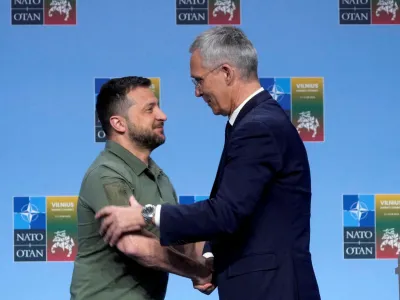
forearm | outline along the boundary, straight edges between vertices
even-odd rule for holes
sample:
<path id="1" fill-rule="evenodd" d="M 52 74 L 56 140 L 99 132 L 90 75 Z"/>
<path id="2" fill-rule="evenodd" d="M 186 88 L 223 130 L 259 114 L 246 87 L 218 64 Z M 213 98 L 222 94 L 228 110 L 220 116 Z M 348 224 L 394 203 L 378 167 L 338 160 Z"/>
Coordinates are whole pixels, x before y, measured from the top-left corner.
<path id="1" fill-rule="evenodd" d="M 182 245 L 177 245 L 171 246 L 175 249 L 187 256 L 192 258 L 196 260 L 200 258 L 202 258 L 203 250 L 204 246 L 204 242 L 199 242 L 195 243 L 190 243 Z"/>
<path id="2" fill-rule="evenodd" d="M 198 260 L 192 257 L 179 252 L 171 247 L 164 247 L 160 245 L 159 240 L 147 236 L 137 235 L 127 235 L 121 238 L 117 246 L 121 251 L 145 267 L 156 269 L 171 273 L 184 277 L 197 280 L 197 279 L 206 277 L 210 274 L 210 270 L 202 263 Z"/>
<path id="3" fill-rule="evenodd" d="M 201 259 L 202 257 L 205 242 L 198 242 L 196 243 L 191 243 L 180 245 L 171 245 L 170 247 L 176 250 L 186 256 L 195 260 Z M 141 234 L 146 237 L 152 238 L 158 241 L 159 243 L 159 240 L 156 235 L 155 235 L 149 231 L 142 228 L 141 233 Z"/>

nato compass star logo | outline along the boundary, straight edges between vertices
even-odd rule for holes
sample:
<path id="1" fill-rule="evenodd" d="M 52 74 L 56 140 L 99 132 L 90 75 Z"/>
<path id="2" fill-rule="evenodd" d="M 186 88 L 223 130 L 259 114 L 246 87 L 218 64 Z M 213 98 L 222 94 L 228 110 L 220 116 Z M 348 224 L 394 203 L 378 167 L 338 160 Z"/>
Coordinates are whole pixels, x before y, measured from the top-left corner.
<path id="1" fill-rule="evenodd" d="M 282 99 L 285 94 L 285 92 L 280 86 L 275 83 L 273 84 L 275 85 L 268 87 L 268 89 L 269 91 L 274 100 L 276 100 L 278 103 Z"/>
<path id="2" fill-rule="evenodd" d="M 344 225 L 346 227 L 372 227 L 375 225 L 374 206 L 374 195 L 343 195 L 343 203 Z"/>
<path id="3" fill-rule="evenodd" d="M 30 203 L 23 206 L 20 214 L 23 220 L 29 223 L 30 224 L 34 221 L 36 221 L 40 212 L 38 208 L 34 205 Z"/>
<path id="4" fill-rule="evenodd" d="M 354 203 L 353 203 L 349 211 L 351 215 L 358 223 L 359 226 L 361 221 L 367 217 L 369 211 L 367 206 L 364 202 L 358 201 Z"/>
<path id="5" fill-rule="evenodd" d="M 46 216 L 45 218 L 46 210 L 46 203 L 44 197 L 14 197 L 14 229 L 45 229 L 46 223 Z"/>
<path id="6" fill-rule="evenodd" d="M 278 102 L 279 104 L 284 110 L 289 117 L 291 117 L 291 105 L 292 107 L 291 98 L 291 78 L 260 78 L 260 83 L 262 87 L 270 93 L 274 100 Z"/>

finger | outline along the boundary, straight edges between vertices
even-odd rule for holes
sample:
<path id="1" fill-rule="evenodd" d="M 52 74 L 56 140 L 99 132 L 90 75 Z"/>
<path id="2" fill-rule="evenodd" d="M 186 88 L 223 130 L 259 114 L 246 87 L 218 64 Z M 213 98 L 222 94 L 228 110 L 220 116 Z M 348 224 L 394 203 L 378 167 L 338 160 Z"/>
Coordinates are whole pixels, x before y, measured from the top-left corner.
<path id="1" fill-rule="evenodd" d="M 205 290 L 212 286 L 212 285 L 211 283 L 207 283 L 203 285 L 195 285 L 195 288 L 201 290 Z"/>
<path id="2" fill-rule="evenodd" d="M 204 289 L 208 291 L 211 291 L 215 289 L 215 287 L 212 283 L 208 283 L 204 285 L 203 284 Z"/>
<path id="3" fill-rule="evenodd" d="M 106 232 L 112 223 L 113 223 L 112 216 L 109 216 L 102 220 L 99 233 L 103 236 Z"/>
<path id="4" fill-rule="evenodd" d="M 203 293 L 207 295 L 209 295 L 214 291 L 215 287 L 216 286 L 211 285 L 213 286 L 211 286 L 204 291 Z"/>
<path id="5" fill-rule="evenodd" d="M 115 223 L 112 223 L 108 228 L 103 238 L 105 242 L 109 244 L 112 236 L 115 230 L 115 225 L 116 227 Z"/>
<path id="6" fill-rule="evenodd" d="M 109 240 L 110 246 L 111 246 L 115 245 L 118 241 L 122 233 L 122 231 L 118 228 L 116 228 L 113 232 L 112 236 L 111 234 L 110 242 Z"/>
<path id="7" fill-rule="evenodd" d="M 95 218 L 97 219 L 106 217 L 106 216 L 111 214 L 115 209 L 115 206 L 108 206 L 104 207 L 96 213 Z"/>
<path id="8" fill-rule="evenodd" d="M 206 291 L 205 290 L 202 286 L 194 286 L 194 288 L 202 292 Z"/>

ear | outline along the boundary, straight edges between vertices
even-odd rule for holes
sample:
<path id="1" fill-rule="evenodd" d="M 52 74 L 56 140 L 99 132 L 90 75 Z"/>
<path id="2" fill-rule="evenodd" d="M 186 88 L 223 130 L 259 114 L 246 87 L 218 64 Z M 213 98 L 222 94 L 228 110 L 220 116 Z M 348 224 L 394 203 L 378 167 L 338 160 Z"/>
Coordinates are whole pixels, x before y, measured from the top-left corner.
<path id="1" fill-rule="evenodd" d="M 227 85 L 231 85 L 232 84 L 234 80 L 234 76 L 235 74 L 234 70 L 231 66 L 227 65 L 223 65 L 221 68 L 222 72 L 223 72 L 225 77 L 225 81 Z"/>
<path id="2" fill-rule="evenodd" d="M 123 117 L 119 116 L 112 116 L 110 119 L 110 123 L 114 130 L 118 132 L 119 133 L 123 133 L 127 131 L 127 125 L 126 121 Z"/>

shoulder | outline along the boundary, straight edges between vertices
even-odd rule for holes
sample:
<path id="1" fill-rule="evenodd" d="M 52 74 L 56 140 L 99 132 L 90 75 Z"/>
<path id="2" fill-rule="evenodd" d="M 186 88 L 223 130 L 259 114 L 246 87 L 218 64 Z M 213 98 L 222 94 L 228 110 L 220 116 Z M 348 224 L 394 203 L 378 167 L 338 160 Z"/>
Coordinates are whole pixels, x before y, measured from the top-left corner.
<path id="1" fill-rule="evenodd" d="M 112 177 L 123 179 L 127 180 L 132 177 L 132 172 L 130 172 L 129 168 L 124 161 L 106 152 L 102 152 L 95 160 L 88 169 L 84 176 L 84 180 L 90 179 L 94 179 Z"/>
<path id="2" fill-rule="evenodd" d="M 228 157 L 245 156 L 252 157 L 253 153 L 278 152 L 279 147 L 273 130 L 260 118 L 248 118 L 247 120 L 243 119 L 234 129 L 230 136 L 228 149 L 227 151 Z"/>
<path id="3" fill-rule="evenodd" d="M 242 119 L 238 120 L 235 124 L 231 135 L 231 139 L 256 137 L 260 138 L 268 136 L 272 134 L 276 126 L 273 124 L 278 124 L 280 121 L 279 117 L 275 117 L 274 114 L 269 111 L 265 108 L 266 104 L 264 101 L 256 106 L 245 115 Z"/>
<path id="4" fill-rule="evenodd" d="M 245 132 L 248 134 L 266 136 L 272 136 L 278 143 L 295 142 L 300 142 L 297 130 L 296 129 L 287 113 L 282 108 L 274 99 L 267 99 L 261 102 L 245 115 L 235 130 L 239 133 Z"/>
<path id="5" fill-rule="evenodd" d="M 105 196 L 110 197 L 115 200 L 117 196 L 130 194 L 135 189 L 128 177 L 121 173 L 120 167 L 116 167 L 109 163 L 99 163 L 97 162 L 88 168 L 87 172 L 86 172 L 82 181 L 79 193 L 79 201 L 83 204 L 92 207 L 96 206 L 98 201 L 100 203 Z"/>
<path id="6" fill-rule="evenodd" d="M 266 99 L 254 107 L 235 125 L 231 135 L 229 152 L 233 151 L 237 148 L 262 151 L 266 153 L 270 153 L 274 151 L 282 156 L 289 149 L 296 149 L 296 151 L 302 153 L 305 151 L 303 143 L 296 129 L 293 125 L 290 119 L 286 113 L 276 101 L 272 99 Z"/>
<path id="7" fill-rule="evenodd" d="M 89 167 L 83 177 L 81 188 L 81 192 L 92 189 L 100 184 L 103 184 L 107 182 L 123 181 L 130 182 L 129 178 L 132 178 L 132 176 L 129 172 L 124 163 L 117 160 L 111 159 L 102 153 L 96 159 Z"/>
<path id="8" fill-rule="evenodd" d="M 278 102 L 273 99 L 267 99 L 261 102 L 250 111 L 244 118 L 243 123 L 250 122 L 259 122 L 264 124 L 267 129 L 274 130 L 278 126 L 287 126 L 291 125 L 291 120 L 287 114 L 278 103 Z"/>

